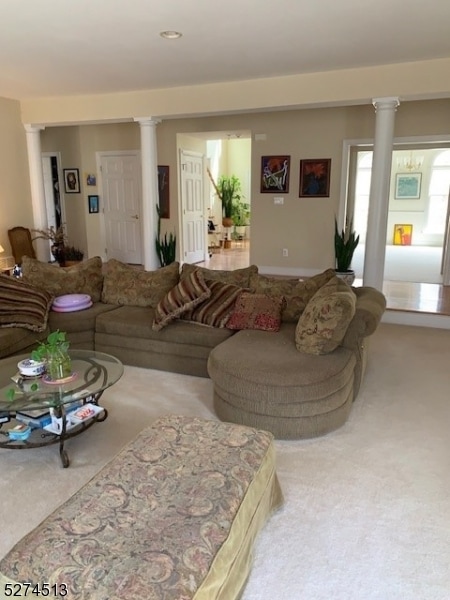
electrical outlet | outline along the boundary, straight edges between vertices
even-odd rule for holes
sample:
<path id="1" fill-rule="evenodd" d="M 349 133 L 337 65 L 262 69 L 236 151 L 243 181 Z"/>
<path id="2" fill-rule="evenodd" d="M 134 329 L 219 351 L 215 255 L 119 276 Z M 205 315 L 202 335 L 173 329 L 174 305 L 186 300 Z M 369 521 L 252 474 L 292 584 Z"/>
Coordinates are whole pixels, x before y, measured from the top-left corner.
<path id="1" fill-rule="evenodd" d="M 284 203 L 284 197 L 274 197 L 274 204 L 277 205 L 283 205 Z"/>
<path id="2" fill-rule="evenodd" d="M 288 257 L 288 248 L 283 248 L 282 251 L 282 256 L 284 257 Z"/>

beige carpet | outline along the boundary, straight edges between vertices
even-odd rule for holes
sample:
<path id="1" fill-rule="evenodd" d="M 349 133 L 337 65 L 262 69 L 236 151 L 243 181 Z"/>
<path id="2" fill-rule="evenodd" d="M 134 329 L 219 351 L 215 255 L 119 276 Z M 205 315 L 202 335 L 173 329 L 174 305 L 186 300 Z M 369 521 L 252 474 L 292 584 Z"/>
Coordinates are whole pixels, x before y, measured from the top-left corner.
<path id="1" fill-rule="evenodd" d="M 279 477 L 285 496 L 285 506 L 271 518 L 256 542 L 254 566 L 242 600 L 448 600 L 450 596 L 450 378 L 449 373 L 450 335 L 448 331 L 383 324 L 372 339 L 369 365 L 364 385 L 347 424 L 336 432 L 315 440 L 277 443 Z M 214 418 L 211 402 L 212 385 L 208 380 L 128 367 L 121 381 L 104 395 L 103 402 L 110 412 L 108 420 L 67 443 L 72 466 L 65 470 L 61 468 L 56 446 L 26 451 L 0 450 L 1 481 L 0 486 L 0 556 L 86 481 L 141 429 L 162 414 L 176 413 Z"/>

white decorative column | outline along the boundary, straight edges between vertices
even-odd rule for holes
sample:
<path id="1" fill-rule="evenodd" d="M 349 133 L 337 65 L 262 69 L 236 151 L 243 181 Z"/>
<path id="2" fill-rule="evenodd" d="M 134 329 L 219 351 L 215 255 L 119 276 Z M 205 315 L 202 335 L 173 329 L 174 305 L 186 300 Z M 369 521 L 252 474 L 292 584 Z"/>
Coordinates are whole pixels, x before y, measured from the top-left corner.
<path id="1" fill-rule="evenodd" d="M 34 229 L 46 229 L 48 228 L 45 194 L 42 159 L 40 132 L 45 128 L 41 126 L 35 126 L 28 124 L 24 124 L 26 134 L 28 155 L 29 171 L 31 191 L 32 206 Z M 35 240 L 35 245 L 36 255 L 39 260 L 47 262 L 50 256 L 49 245 L 46 240 Z"/>
<path id="2" fill-rule="evenodd" d="M 144 255 L 144 266 L 145 270 L 155 270 L 160 266 L 155 247 L 155 241 L 157 233 L 157 214 L 156 209 L 158 201 L 157 155 L 156 125 L 161 121 L 148 117 L 146 118 L 135 118 L 134 120 L 140 124 L 141 146 L 142 193 L 142 211 L 143 227 L 142 227 Z"/>
<path id="3" fill-rule="evenodd" d="M 376 115 L 375 134 L 369 205 L 364 264 L 363 285 L 372 286 L 382 291 L 383 285 L 385 256 L 386 252 L 386 239 L 389 201 L 391 168 L 394 133 L 395 112 L 400 103 L 398 98 L 394 97 L 373 99 Z"/>

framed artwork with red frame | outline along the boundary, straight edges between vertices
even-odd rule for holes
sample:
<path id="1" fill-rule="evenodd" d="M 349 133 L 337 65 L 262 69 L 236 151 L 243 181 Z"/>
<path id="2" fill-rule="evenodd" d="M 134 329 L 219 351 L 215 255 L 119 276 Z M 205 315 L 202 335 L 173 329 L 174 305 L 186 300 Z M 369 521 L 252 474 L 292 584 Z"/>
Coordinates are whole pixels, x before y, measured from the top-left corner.
<path id="1" fill-rule="evenodd" d="M 300 160 L 300 174 L 299 197 L 329 197 L 330 185 L 331 159 L 306 159 Z"/>

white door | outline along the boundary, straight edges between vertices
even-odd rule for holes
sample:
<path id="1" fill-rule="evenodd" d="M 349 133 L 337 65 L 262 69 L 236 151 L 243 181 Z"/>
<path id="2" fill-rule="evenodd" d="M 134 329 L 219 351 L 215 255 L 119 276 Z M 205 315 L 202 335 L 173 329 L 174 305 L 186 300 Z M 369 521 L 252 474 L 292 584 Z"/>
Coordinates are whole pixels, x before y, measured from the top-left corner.
<path id="1" fill-rule="evenodd" d="M 196 153 L 180 150 L 180 157 L 181 187 L 181 216 L 182 246 L 180 256 L 184 262 L 191 263 L 199 262 L 205 260 L 206 252 L 206 240 L 207 232 L 204 214 L 204 199 L 203 156 Z"/>
<path id="2" fill-rule="evenodd" d="M 100 166 L 104 224 L 105 232 L 106 254 L 108 259 L 114 258 L 122 262 L 134 264 L 142 264 L 141 230 L 141 176 L 140 157 L 138 152 L 119 152 L 117 153 L 100 153 Z"/>

